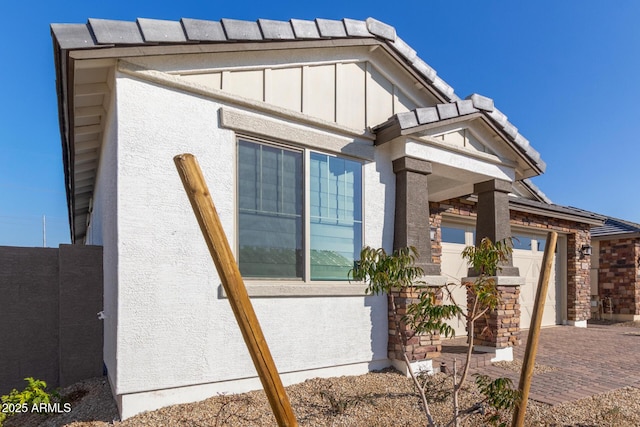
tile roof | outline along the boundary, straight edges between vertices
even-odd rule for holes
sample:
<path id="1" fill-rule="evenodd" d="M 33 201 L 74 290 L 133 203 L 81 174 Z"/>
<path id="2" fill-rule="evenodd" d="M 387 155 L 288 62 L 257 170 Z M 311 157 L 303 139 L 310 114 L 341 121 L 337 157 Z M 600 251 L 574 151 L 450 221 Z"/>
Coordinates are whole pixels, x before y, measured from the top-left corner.
<path id="1" fill-rule="evenodd" d="M 640 224 L 635 223 L 619 219 L 608 217 L 602 226 L 593 227 L 591 230 L 592 237 L 600 237 L 627 234 L 633 234 L 640 233 Z"/>
<path id="2" fill-rule="evenodd" d="M 549 204 L 553 204 L 552 200 L 548 198 L 546 194 L 536 185 L 528 178 L 526 178 L 521 181 L 539 200 L 540 201 Z"/>
<path id="3" fill-rule="evenodd" d="M 569 206 L 564 206 L 551 203 L 540 202 L 519 197 L 510 196 L 509 199 L 510 205 L 516 207 L 537 209 L 557 214 L 561 214 L 569 216 L 575 219 L 581 219 L 588 223 L 601 225 L 607 217 L 593 212 Z"/>
<path id="4" fill-rule="evenodd" d="M 56 57 L 56 71 L 59 83 L 58 92 L 62 93 L 66 81 L 65 58 L 69 50 L 98 49 L 120 47 L 196 45 L 245 42 L 249 43 L 326 40 L 375 40 L 386 45 L 420 77 L 424 79 L 441 103 L 435 107 L 419 108 L 411 112 L 399 114 L 393 117 L 405 128 L 471 114 L 481 114 L 499 128 L 537 169 L 540 174 L 546 167 L 539 154 L 495 106 L 492 99 L 474 93 L 464 100 L 455 95 L 453 88 L 437 75 L 436 71 L 417 55 L 416 51 L 397 35 L 394 27 L 370 17 L 363 21 L 353 19 L 331 20 L 327 19 L 278 21 L 265 19 L 250 21 L 223 19 L 217 21 L 183 18 L 178 21 L 139 18 L 134 22 L 90 18 L 85 24 L 52 24 L 51 29 Z M 61 126 L 64 142 L 63 104 L 59 103 L 61 110 Z M 65 156 L 65 174 L 69 174 L 68 160 Z M 70 210 L 73 196 L 68 194 Z M 68 190 L 73 185 L 67 182 Z"/>
<path id="5" fill-rule="evenodd" d="M 530 145 L 528 140 L 519 133 L 516 127 L 507 120 L 507 116 L 495 107 L 493 99 L 477 94 L 472 94 L 465 99 L 436 105 L 432 107 L 418 108 L 407 112 L 397 113 L 386 122 L 378 126 L 374 130 L 386 127 L 391 123 L 397 122 L 401 130 L 407 130 L 428 124 L 481 112 L 503 132 L 542 172 L 547 168 L 539 153 Z"/>
<path id="6" fill-rule="evenodd" d="M 179 21 L 173 21 L 139 18 L 134 22 L 90 18 L 86 24 L 51 24 L 51 30 L 55 40 L 61 50 L 88 49 L 131 46 L 239 42 L 339 39 L 374 38 L 386 43 L 433 86 L 447 101 L 458 101 L 453 88 L 438 76 L 435 70 L 417 56 L 416 51 L 396 35 L 395 28 L 373 18 L 368 18 L 364 21 L 351 19 L 333 20 L 326 19 L 281 21 L 262 19 L 255 21 L 247 21 L 223 18 L 219 21 L 214 21 L 183 18 Z"/>

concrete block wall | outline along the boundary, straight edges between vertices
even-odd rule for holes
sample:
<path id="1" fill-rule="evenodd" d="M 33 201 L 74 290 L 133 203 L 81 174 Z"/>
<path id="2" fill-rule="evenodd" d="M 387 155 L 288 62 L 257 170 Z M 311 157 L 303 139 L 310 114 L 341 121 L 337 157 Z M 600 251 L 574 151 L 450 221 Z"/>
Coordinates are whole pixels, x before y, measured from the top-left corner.
<path id="1" fill-rule="evenodd" d="M 45 248 L 0 247 L 0 346 L 0 394 L 5 394 L 13 388 L 23 389 L 26 384 L 23 379 L 29 376 L 45 380 L 50 387 L 65 386 L 83 379 L 102 375 L 102 321 L 97 318 L 97 313 L 102 310 L 102 246 L 61 245 L 59 249 Z"/>

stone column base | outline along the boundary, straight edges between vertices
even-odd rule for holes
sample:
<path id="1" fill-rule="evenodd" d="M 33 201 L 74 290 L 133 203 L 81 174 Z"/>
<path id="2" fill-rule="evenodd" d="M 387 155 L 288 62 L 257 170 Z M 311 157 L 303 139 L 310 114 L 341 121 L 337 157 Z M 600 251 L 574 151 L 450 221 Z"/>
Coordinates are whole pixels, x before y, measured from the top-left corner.
<path id="1" fill-rule="evenodd" d="M 482 317 L 475 322 L 473 339 L 474 349 L 489 348 L 493 351 L 510 348 L 520 344 L 520 308 L 519 299 L 520 287 L 525 284 L 525 278 L 517 276 L 494 276 L 486 278 L 494 280 L 502 302 L 493 310 L 487 313 L 486 317 Z M 461 279 L 463 284 L 474 283 L 477 277 L 469 277 Z M 472 301 L 472 295 L 468 293 L 467 307 L 471 307 Z"/>
<path id="2" fill-rule="evenodd" d="M 436 275 L 426 275 L 419 278 L 419 280 L 425 282 L 425 285 L 417 286 L 417 288 L 442 287 L 446 285 L 448 281 L 446 276 Z"/>
<path id="3" fill-rule="evenodd" d="M 489 353 L 494 353 L 495 355 L 490 360 L 491 362 L 508 361 L 513 361 L 513 347 L 499 348 L 492 347 L 486 346 L 479 346 L 474 346 L 474 351 Z"/>
<path id="4" fill-rule="evenodd" d="M 587 320 L 576 321 L 568 320 L 567 323 L 567 325 L 576 327 L 581 328 L 587 328 Z"/>
<path id="5" fill-rule="evenodd" d="M 434 373 L 432 359 L 427 359 L 423 360 L 410 362 L 411 367 L 415 375 L 424 372 L 430 375 Z M 407 377 L 411 376 L 404 360 L 400 360 L 392 359 L 391 362 L 393 367 Z"/>
<path id="6" fill-rule="evenodd" d="M 432 290 L 436 293 L 436 304 L 441 304 L 443 295 L 439 289 L 447 283 L 447 278 L 443 276 L 429 276 L 419 277 L 424 284 L 409 288 L 401 289 L 392 289 L 392 294 L 395 299 L 397 313 L 391 313 L 391 306 L 389 302 L 388 351 L 388 357 L 395 368 L 409 376 L 408 370 L 404 361 L 403 352 L 408 358 L 414 372 L 427 370 L 433 371 L 431 359 L 439 355 L 442 347 L 439 333 L 416 335 L 402 319 L 410 305 L 418 302 L 421 292 Z M 405 337 L 403 338 L 396 336 L 396 321 Z"/>

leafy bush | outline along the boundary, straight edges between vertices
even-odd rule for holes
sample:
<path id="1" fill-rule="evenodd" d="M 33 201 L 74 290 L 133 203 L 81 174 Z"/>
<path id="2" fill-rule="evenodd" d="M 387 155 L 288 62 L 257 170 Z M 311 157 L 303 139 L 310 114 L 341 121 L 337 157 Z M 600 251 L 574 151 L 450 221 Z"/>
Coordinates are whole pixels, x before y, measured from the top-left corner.
<path id="1" fill-rule="evenodd" d="M 510 238 L 495 243 L 484 237 L 477 246 L 469 246 L 464 249 L 462 256 L 478 275 L 473 283 L 464 283 L 470 300 L 467 309 L 463 311 L 457 304 L 443 305 L 437 303 L 437 296 L 432 289 L 421 287 L 426 284 L 420 280 L 424 274 L 423 269 L 414 265 L 418 255 L 414 247 L 401 248 L 389 255 L 382 248 L 376 249 L 367 246 L 362 249 L 360 259 L 349 273 L 350 279 L 363 281 L 367 284 L 366 293 L 371 294 L 387 293 L 389 297 L 390 311 L 397 315 L 398 311 L 393 290 L 403 290 L 414 287 L 421 291 L 417 302 L 408 306 L 401 321 L 411 327 L 413 334 L 436 333 L 446 337 L 454 335 L 454 330 L 445 321 L 461 314 L 466 318 L 468 327 L 468 344 L 465 364 L 459 382 L 454 360 L 453 387 L 453 399 L 454 415 L 450 423 L 457 427 L 464 418 L 489 406 L 491 413 L 486 417 L 486 421 L 495 425 L 499 423 L 504 412 L 512 407 L 518 396 L 512 389 L 510 380 L 502 377 L 493 381 L 487 378 L 481 377 L 476 381 L 480 390 L 485 396 L 485 400 L 462 412 L 459 408 L 458 395 L 464 384 L 468 374 L 473 347 L 474 331 L 474 321 L 486 316 L 500 304 L 500 295 L 493 277 L 510 258 L 513 245 Z M 432 386 L 431 382 L 422 380 L 414 374 L 405 347 L 408 332 L 401 330 L 396 320 L 395 325 L 395 334 L 403 348 L 403 357 L 408 370 L 420 395 L 428 426 L 435 426 L 428 404 L 427 392 Z M 348 403 L 334 401 L 340 411 L 345 409 L 337 403 Z M 445 395 L 437 392 L 439 398 Z M 448 285 L 443 289 L 448 292 Z"/>
<path id="2" fill-rule="evenodd" d="M 476 374 L 476 384 L 480 393 L 485 396 L 485 400 L 482 402 L 488 406 L 488 410 L 484 410 L 485 421 L 494 426 L 507 426 L 507 417 L 508 412 L 521 400 L 521 394 L 519 390 L 513 388 L 512 381 L 508 378 L 500 378 L 492 379 L 486 375 Z"/>
<path id="3" fill-rule="evenodd" d="M 47 385 L 45 381 L 35 379 L 31 377 L 25 378 L 28 387 L 21 391 L 14 389 L 7 395 L 0 396 L 0 427 L 2 427 L 4 421 L 9 417 L 18 413 L 30 412 L 33 405 L 48 404 L 52 403 L 52 400 L 58 397 L 56 392 L 50 393 L 46 391 Z"/>

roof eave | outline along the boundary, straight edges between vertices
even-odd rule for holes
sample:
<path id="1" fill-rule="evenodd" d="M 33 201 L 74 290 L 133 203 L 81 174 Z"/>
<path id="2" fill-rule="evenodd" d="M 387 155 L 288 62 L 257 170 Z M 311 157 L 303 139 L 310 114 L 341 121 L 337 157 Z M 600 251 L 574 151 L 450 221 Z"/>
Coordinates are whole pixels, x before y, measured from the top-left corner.
<path id="1" fill-rule="evenodd" d="M 605 240 L 628 239 L 640 238 L 640 232 L 622 232 L 618 233 L 596 234 L 591 236 L 592 240 L 598 240 L 596 241 Z"/>
<path id="2" fill-rule="evenodd" d="M 69 54 L 68 50 L 62 49 L 52 28 L 51 32 L 53 41 L 54 53 L 54 64 L 56 72 L 56 90 L 58 101 L 58 114 L 62 151 L 64 177 L 65 191 L 67 201 L 69 228 L 70 226 L 70 241 L 75 244 L 74 207 L 75 201 L 74 201 L 72 188 L 73 184 L 72 175 L 73 166 L 70 157 L 71 157 L 70 142 L 68 138 L 68 131 L 67 120 L 70 120 L 69 111 L 65 109 L 65 105 L 64 100 L 67 99 L 67 88 L 69 87 L 68 72 L 68 68 Z"/>
<path id="3" fill-rule="evenodd" d="M 560 209 L 566 209 L 565 207 L 554 205 L 550 205 L 544 206 L 544 203 L 536 202 L 540 205 L 535 206 L 530 203 L 526 203 L 513 197 L 509 199 L 510 209 L 519 211 L 520 212 L 537 214 L 560 219 L 564 219 L 575 222 L 598 226 L 603 224 L 606 218 L 599 216 L 585 213 L 583 214 L 576 212 L 561 212 Z"/>
<path id="4" fill-rule="evenodd" d="M 495 132 L 502 138 L 505 143 L 523 159 L 533 173 L 523 176 L 522 179 L 525 179 L 541 175 L 546 171 L 546 164 L 541 159 L 537 161 L 531 157 L 528 153 L 515 143 L 505 131 L 501 129 L 485 114 L 481 114 L 483 121 Z"/>
<path id="5" fill-rule="evenodd" d="M 527 178 L 520 181 L 521 184 L 528 189 L 529 192 L 540 202 L 550 204 L 554 203 L 546 195 L 546 194 L 541 191 L 531 180 Z"/>

